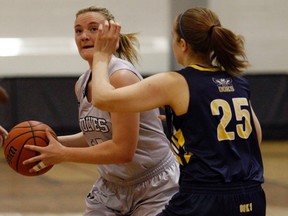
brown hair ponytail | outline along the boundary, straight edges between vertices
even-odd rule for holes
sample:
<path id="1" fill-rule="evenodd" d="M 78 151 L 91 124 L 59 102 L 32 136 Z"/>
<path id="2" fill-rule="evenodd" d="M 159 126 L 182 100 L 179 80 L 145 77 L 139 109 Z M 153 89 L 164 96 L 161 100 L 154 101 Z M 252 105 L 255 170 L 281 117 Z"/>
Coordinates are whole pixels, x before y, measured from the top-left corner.
<path id="1" fill-rule="evenodd" d="M 116 51 L 118 57 L 120 58 L 124 58 L 133 64 L 137 63 L 138 61 L 137 51 L 135 47 L 139 47 L 139 42 L 136 36 L 136 33 L 130 33 L 128 34 L 121 34 L 120 37 L 119 47 Z"/>
<path id="2" fill-rule="evenodd" d="M 229 74 L 234 75 L 238 75 L 245 69 L 249 66 L 246 56 L 244 48 L 244 40 L 242 36 L 234 34 L 233 32 L 227 29 L 222 27 L 219 19 L 217 15 L 212 11 L 206 8 L 199 7 L 195 7 L 187 10 L 183 14 L 179 15 L 177 20 L 178 24 L 176 27 L 176 31 L 180 37 L 182 37 L 186 42 L 190 44 L 194 52 L 204 55 L 209 55 L 212 63 L 216 65 L 224 68 Z"/>
<path id="3" fill-rule="evenodd" d="M 237 75 L 241 73 L 245 69 L 249 66 L 246 56 L 244 48 L 244 38 L 240 35 L 235 34 L 231 31 L 225 28 L 216 26 L 211 34 L 210 44 L 210 48 L 212 52 L 211 57 L 211 61 L 216 63 L 216 65 L 222 66 L 227 72 L 233 75 Z"/>

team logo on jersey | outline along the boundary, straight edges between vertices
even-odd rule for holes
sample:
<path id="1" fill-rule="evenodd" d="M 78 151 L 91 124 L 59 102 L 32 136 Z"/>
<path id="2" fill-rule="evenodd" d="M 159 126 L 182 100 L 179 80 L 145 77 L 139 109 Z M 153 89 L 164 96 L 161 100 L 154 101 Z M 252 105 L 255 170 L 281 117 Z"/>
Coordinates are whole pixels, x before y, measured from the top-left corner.
<path id="1" fill-rule="evenodd" d="M 109 132 L 109 128 L 107 124 L 107 121 L 103 118 L 99 118 L 92 116 L 85 116 L 84 118 L 80 118 L 79 121 L 80 127 L 83 132 L 88 132 L 95 131 L 105 133 Z"/>
<path id="2" fill-rule="evenodd" d="M 235 90 L 232 83 L 232 79 L 230 78 L 212 78 L 213 82 L 217 85 L 219 92 L 234 92 Z"/>

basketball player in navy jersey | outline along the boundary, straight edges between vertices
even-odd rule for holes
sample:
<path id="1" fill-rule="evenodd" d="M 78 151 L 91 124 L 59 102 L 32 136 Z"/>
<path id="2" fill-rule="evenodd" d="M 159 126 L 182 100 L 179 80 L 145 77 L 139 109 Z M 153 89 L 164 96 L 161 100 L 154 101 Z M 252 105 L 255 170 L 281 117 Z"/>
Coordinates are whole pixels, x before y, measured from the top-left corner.
<path id="1" fill-rule="evenodd" d="M 107 76 L 107 67 L 118 43 L 121 26 L 116 23 L 106 21 L 103 26 L 99 27 L 95 41 L 92 83 L 92 103 L 101 109 L 112 112 L 131 112 L 148 110 L 162 106 L 166 106 L 167 123 L 171 136 L 171 148 L 179 161 L 180 167 L 179 192 L 174 195 L 167 206 L 158 216 L 241 216 L 247 215 L 264 216 L 266 207 L 265 194 L 261 186 L 264 180 L 263 175 L 263 165 L 259 146 L 262 138 L 260 125 L 251 106 L 249 86 L 241 74 L 249 65 L 245 53 L 242 37 L 223 27 L 215 13 L 206 8 L 197 7 L 189 9 L 178 16 L 173 24 L 173 52 L 178 63 L 184 66 L 182 70 L 159 73 L 128 87 L 115 89 L 109 82 Z"/>

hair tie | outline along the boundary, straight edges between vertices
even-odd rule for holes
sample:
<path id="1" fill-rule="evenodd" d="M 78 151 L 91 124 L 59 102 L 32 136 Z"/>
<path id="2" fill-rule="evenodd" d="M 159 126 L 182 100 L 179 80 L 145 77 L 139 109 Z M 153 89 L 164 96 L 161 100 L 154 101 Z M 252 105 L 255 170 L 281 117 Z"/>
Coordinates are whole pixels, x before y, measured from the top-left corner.
<path id="1" fill-rule="evenodd" d="M 213 32 L 215 26 L 216 27 L 218 25 L 213 25 L 209 28 L 208 33 L 208 35 L 211 36 Z"/>
<path id="2" fill-rule="evenodd" d="M 181 14 L 179 18 L 178 26 L 179 26 L 180 35 L 184 40 L 188 42 L 188 41 L 185 36 L 183 32 L 181 22 L 182 24 L 182 18 L 185 12 Z"/>

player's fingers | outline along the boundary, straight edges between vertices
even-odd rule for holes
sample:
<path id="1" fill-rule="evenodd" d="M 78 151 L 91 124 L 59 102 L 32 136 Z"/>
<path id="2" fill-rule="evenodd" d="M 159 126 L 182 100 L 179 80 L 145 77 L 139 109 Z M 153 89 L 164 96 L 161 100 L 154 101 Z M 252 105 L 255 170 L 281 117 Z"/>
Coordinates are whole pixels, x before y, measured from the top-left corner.
<path id="1" fill-rule="evenodd" d="M 99 34 L 103 32 L 103 24 L 101 24 L 103 23 L 99 24 L 97 32 L 97 34 Z"/>
<path id="2" fill-rule="evenodd" d="M 166 116 L 164 115 L 159 115 L 158 118 L 162 121 L 166 121 Z"/>
<path id="3" fill-rule="evenodd" d="M 116 31 L 117 35 L 120 35 L 121 27 L 121 25 L 120 24 L 116 22 Z"/>
<path id="4" fill-rule="evenodd" d="M 112 20 L 110 20 L 109 23 L 109 27 L 110 33 L 114 33 L 114 32 L 116 28 L 115 22 Z"/>
<path id="5" fill-rule="evenodd" d="M 104 33 L 109 31 L 109 23 L 106 19 L 103 24 L 103 31 Z"/>
<path id="6" fill-rule="evenodd" d="M 4 146 L 5 140 L 5 136 L 4 135 L 0 135 L 0 148 Z"/>
<path id="7" fill-rule="evenodd" d="M 30 169 L 29 172 L 37 172 L 45 168 L 46 168 L 46 166 L 43 161 L 40 161 L 40 162 Z"/>
<path id="8" fill-rule="evenodd" d="M 104 22 L 104 23 L 99 24 L 99 25 L 96 33 L 97 37 L 95 37 L 100 39 L 104 34 L 108 32 L 109 28 L 109 23 L 106 19 Z M 97 43 L 97 40 L 95 40 L 95 43 Z"/>
<path id="9" fill-rule="evenodd" d="M 4 129 L 1 125 L 0 128 L 0 147 L 2 147 L 4 145 L 6 137 L 7 137 L 8 133 L 6 130 L 7 129 Z"/>
<path id="10" fill-rule="evenodd" d="M 26 165 L 37 162 L 37 161 L 41 161 L 42 159 L 41 155 L 37 155 L 39 156 L 32 157 L 28 159 L 23 161 L 23 165 Z"/>
<path id="11" fill-rule="evenodd" d="M 109 32 L 114 36 L 116 35 L 118 37 L 120 33 L 121 27 L 121 25 L 119 23 L 115 22 L 112 20 L 109 21 L 110 30 Z"/>
<path id="12" fill-rule="evenodd" d="M 49 140 L 49 142 L 53 140 L 56 140 L 56 138 L 52 135 L 50 130 L 47 128 L 46 131 L 46 135 Z"/>
<path id="13" fill-rule="evenodd" d="M 43 147 L 32 145 L 24 145 L 24 148 L 27 149 L 34 151 L 36 151 L 40 153 L 41 153 L 42 148 L 45 148 Z"/>
<path id="14" fill-rule="evenodd" d="M 8 134 L 7 130 L 1 126 L 0 127 L 0 133 L 5 136 L 9 135 Z"/>

